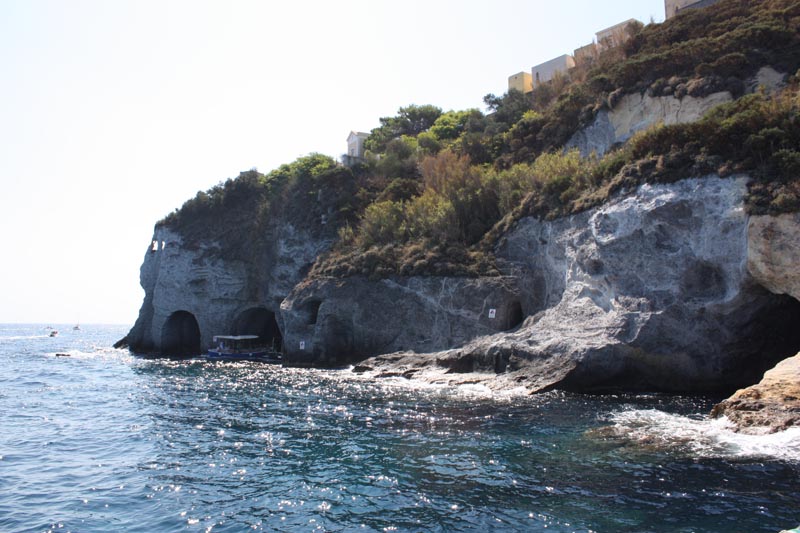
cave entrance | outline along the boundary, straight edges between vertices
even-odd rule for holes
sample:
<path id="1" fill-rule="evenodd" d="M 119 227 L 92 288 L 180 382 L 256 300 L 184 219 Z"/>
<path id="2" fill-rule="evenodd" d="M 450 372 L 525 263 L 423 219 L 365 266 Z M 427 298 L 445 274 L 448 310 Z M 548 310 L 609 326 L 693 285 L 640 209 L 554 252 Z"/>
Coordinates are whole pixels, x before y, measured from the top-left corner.
<path id="1" fill-rule="evenodd" d="M 187 311 L 175 311 L 167 320 L 162 331 L 161 350 L 164 355 L 184 356 L 199 355 L 201 352 L 201 337 L 199 325 L 194 315 Z"/>
<path id="2" fill-rule="evenodd" d="M 742 341 L 749 350 L 752 362 L 747 367 L 755 369 L 755 374 L 747 378 L 748 385 L 759 381 L 765 371 L 770 369 L 779 362 L 800 352 L 800 302 L 789 295 L 770 295 L 771 301 L 763 312 L 738 328 Z"/>
<path id="3" fill-rule="evenodd" d="M 263 307 L 249 309 L 241 313 L 234 322 L 233 329 L 233 335 L 257 335 L 259 338 L 259 343 L 272 348 L 277 351 L 282 351 L 283 345 L 283 340 L 281 332 L 276 319 L 275 313 Z"/>
<path id="4" fill-rule="evenodd" d="M 509 306 L 507 312 L 507 317 L 505 326 L 504 330 L 507 331 L 511 330 L 519 326 L 523 321 L 525 317 L 522 308 L 520 301 L 513 301 Z"/>

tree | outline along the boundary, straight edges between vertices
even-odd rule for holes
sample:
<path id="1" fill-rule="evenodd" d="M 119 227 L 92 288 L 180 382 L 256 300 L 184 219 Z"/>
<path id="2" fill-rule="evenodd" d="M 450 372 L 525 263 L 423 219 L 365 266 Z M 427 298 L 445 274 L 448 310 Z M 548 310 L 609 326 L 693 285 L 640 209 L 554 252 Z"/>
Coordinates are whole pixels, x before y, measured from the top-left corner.
<path id="1" fill-rule="evenodd" d="M 493 113 L 492 117 L 496 122 L 505 124 L 509 127 L 516 122 L 523 116 L 525 112 L 531 109 L 531 101 L 529 97 L 523 93 L 514 89 L 510 89 L 505 95 L 498 97 L 493 94 L 489 94 L 484 97 L 484 102 Z"/>
<path id="2" fill-rule="evenodd" d="M 408 106 L 399 108 L 397 116 L 379 118 L 381 126 L 372 130 L 364 145 L 368 150 L 382 154 L 390 141 L 401 136 L 415 136 L 429 129 L 442 114 L 442 109 L 431 105 L 418 106 L 413 104 Z"/>
<path id="3" fill-rule="evenodd" d="M 466 129 L 467 125 L 471 119 L 479 119 L 483 117 L 478 109 L 470 109 L 463 111 L 449 111 L 439 116 L 431 127 L 430 132 L 440 140 L 456 140 Z"/>
<path id="4" fill-rule="evenodd" d="M 375 164 L 375 170 L 382 176 L 390 179 L 399 178 L 417 178 L 417 163 L 418 143 L 416 138 L 404 135 L 387 142 L 383 155 Z"/>

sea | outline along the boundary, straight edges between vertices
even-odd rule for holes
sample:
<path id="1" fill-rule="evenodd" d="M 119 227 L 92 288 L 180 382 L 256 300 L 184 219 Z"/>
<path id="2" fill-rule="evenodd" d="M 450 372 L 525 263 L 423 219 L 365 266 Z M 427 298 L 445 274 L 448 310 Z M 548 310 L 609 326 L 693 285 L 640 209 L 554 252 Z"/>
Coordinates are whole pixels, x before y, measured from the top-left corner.
<path id="1" fill-rule="evenodd" d="M 454 387 L 429 385 L 399 378 L 373 380 L 346 370 L 292 369 L 263 364 L 141 358 L 111 346 L 128 331 L 128 326 L 0 325 L 0 532 L 85 532 L 404 531 L 421 532 L 514 531 L 537 532 L 775 532 L 800 525 L 800 428 L 766 436 L 736 435 L 725 420 L 710 420 L 706 414 L 719 398 L 654 394 L 585 395 L 557 392 L 532 396 L 520 391 L 497 393 L 478 385 Z"/>

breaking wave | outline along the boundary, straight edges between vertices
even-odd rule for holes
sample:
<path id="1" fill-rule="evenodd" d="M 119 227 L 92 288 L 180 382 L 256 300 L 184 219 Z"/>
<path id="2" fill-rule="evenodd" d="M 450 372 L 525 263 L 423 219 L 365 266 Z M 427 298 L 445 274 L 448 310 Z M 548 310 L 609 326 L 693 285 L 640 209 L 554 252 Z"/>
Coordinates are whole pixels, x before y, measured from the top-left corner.
<path id="1" fill-rule="evenodd" d="M 749 435 L 736 432 L 732 423 L 725 417 L 716 419 L 677 415 L 653 409 L 640 409 L 612 413 L 608 420 L 613 424 L 608 430 L 608 435 L 627 444 L 633 444 L 648 448 L 653 448 L 685 453 L 702 458 L 750 459 L 769 458 L 793 462 L 800 462 L 800 427 L 791 428 L 785 431 L 762 435 Z"/>

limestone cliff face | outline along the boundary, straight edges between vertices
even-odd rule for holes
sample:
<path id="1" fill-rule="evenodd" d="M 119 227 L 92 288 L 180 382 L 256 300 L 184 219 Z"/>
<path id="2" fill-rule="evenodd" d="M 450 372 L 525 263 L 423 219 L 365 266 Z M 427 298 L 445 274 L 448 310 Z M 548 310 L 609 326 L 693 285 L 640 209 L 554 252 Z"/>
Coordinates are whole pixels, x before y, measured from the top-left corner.
<path id="1" fill-rule="evenodd" d="M 743 208 L 747 176 L 725 179 L 711 176 L 667 185 L 642 185 L 635 194 L 616 198 L 604 206 L 567 218 L 548 222 L 530 218 L 521 220 L 498 245 L 497 253 L 511 273 L 522 309 L 528 317 L 516 331 L 479 338 L 463 347 L 429 356 L 426 373 L 428 379 L 454 381 L 454 374 L 467 370 L 501 374 L 503 379 L 538 391 L 555 385 L 576 390 L 608 389 L 713 390 L 754 383 L 769 366 L 797 351 L 800 341 L 795 325 L 800 316 L 800 304 L 792 298 L 775 296 L 759 285 L 748 270 L 749 219 Z M 425 361 L 415 356 L 372 359 L 364 364 L 383 372 L 389 366 L 400 372 L 419 372 Z"/>
<path id="2" fill-rule="evenodd" d="M 602 155 L 617 144 L 626 142 L 637 132 L 660 123 L 667 125 L 686 123 L 698 120 L 713 107 L 732 100 L 731 94 L 727 91 L 715 93 L 704 97 L 685 96 L 681 98 L 670 96 L 653 97 L 639 93 L 625 95 L 611 110 L 601 110 L 590 126 L 574 134 L 564 148 L 578 148 L 583 156 L 587 156 L 593 152 Z"/>
<path id="3" fill-rule="evenodd" d="M 800 301 L 800 213 L 777 215 L 776 217 L 762 216 L 751 217 L 748 229 L 748 269 L 759 283 L 775 294 L 787 294 Z"/>
<path id="4" fill-rule="evenodd" d="M 139 273 L 146 297 L 127 342 L 135 352 L 174 355 L 198 354 L 207 349 L 217 334 L 254 334 L 284 351 L 286 364 L 325 366 L 359 363 L 359 370 L 455 383 L 482 381 L 493 387 L 523 386 L 533 391 L 557 387 L 578 390 L 723 390 L 755 383 L 769 367 L 800 350 L 800 246 L 800 215 L 748 216 L 744 209 L 748 178 L 708 176 L 665 185 L 643 185 L 591 210 L 557 220 L 522 219 L 502 236 L 494 248 L 503 276 L 483 278 L 427 277 L 305 279 L 311 266 L 336 240 L 335 205 L 336 185 L 317 192 L 315 205 L 305 188 L 264 223 L 246 225 L 235 217 L 207 233 L 209 221 L 191 226 L 190 238 L 164 224 L 158 226 Z M 612 110 L 599 112 L 593 125 L 575 135 L 567 146 L 601 154 L 653 124 L 691 122 L 732 96 L 726 92 L 699 98 L 652 97 L 638 94 L 624 96 Z M 749 86 L 781 84 L 786 77 L 764 68 Z"/>
<path id="5" fill-rule="evenodd" d="M 360 369 L 449 381 L 486 379 L 494 386 L 523 386 L 536 391 L 556 386 L 577 390 L 627 389 L 692 390 L 728 389 L 755 383 L 772 364 L 800 350 L 797 255 L 800 216 L 748 217 L 743 208 L 748 176 L 725 178 L 710 176 L 664 185 L 645 185 L 584 213 L 551 221 L 523 218 L 498 243 L 495 251 L 505 276 L 486 278 L 413 277 L 376 280 L 361 278 L 303 280 L 310 265 L 333 241 L 320 232 L 300 230 L 284 220 L 254 239 L 253 255 L 233 259 L 222 252 L 221 243 L 186 243 L 180 235 L 163 226 L 156 229 L 157 251 L 148 250 L 140 272 L 146 299 L 127 341 L 135 351 L 168 354 L 201 353 L 216 334 L 255 334 L 284 347 L 287 364 L 333 366 L 364 361 Z"/>
<path id="6" fill-rule="evenodd" d="M 248 300 L 247 273 L 244 263 L 223 260 L 213 253 L 213 244 L 194 248 L 184 247 L 181 236 L 162 228 L 154 236 L 155 250 L 149 248 L 140 271 L 140 282 L 145 292 L 145 299 L 136 323 L 128 336 L 128 341 L 136 350 L 148 352 L 161 351 L 166 325 L 175 313 L 189 313 L 196 318 L 200 333 L 199 345 L 206 346 L 211 342 L 211 337 L 232 311 Z M 210 305 L 211 294 L 215 305 Z"/>
<path id="7" fill-rule="evenodd" d="M 763 372 L 770 363 L 758 359 L 771 356 L 773 363 L 787 353 L 764 328 L 771 329 L 779 309 L 797 309 L 795 302 L 773 298 L 755 284 L 747 270 L 748 219 L 742 207 L 747 178 L 724 179 L 708 177 L 666 185 L 642 185 L 635 195 L 617 199 L 604 206 L 553 225 L 529 219 L 519 225 L 500 250 L 500 255 L 531 273 L 532 284 L 555 288 L 560 297 L 530 328 L 512 339 L 535 359 L 554 355 L 567 358 L 566 366 L 576 365 L 566 380 L 578 388 L 639 383 L 644 388 L 683 389 L 725 387 Z"/>
<path id="8" fill-rule="evenodd" d="M 285 334 L 286 359 L 289 364 L 300 365 L 319 364 L 334 365 L 361 360 L 368 356 L 404 350 L 430 352 L 460 345 L 476 337 L 510 329 L 518 325 L 523 317 L 516 280 L 509 278 L 487 278 L 481 279 L 430 277 L 395 278 L 373 281 L 360 277 L 341 280 L 319 280 L 298 286 L 281 305 Z"/>
<path id="9" fill-rule="evenodd" d="M 252 254 L 239 259 L 227 258 L 220 242 L 185 243 L 181 235 L 164 227 L 157 227 L 153 239 L 159 249 L 148 248 L 140 272 L 140 281 L 146 295 L 136 323 L 127 337 L 127 342 L 135 352 L 173 355 L 199 353 L 210 347 L 214 334 L 258 334 L 279 347 L 282 340 L 280 320 L 280 303 L 302 278 L 317 256 L 330 247 L 332 239 L 310 231 L 298 229 L 286 221 L 280 221 L 264 235 L 254 236 Z"/>
<path id="10" fill-rule="evenodd" d="M 577 148 L 584 157 L 594 152 L 601 156 L 615 145 L 626 142 L 636 133 L 658 124 L 670 125 L 694 122 L 700 119 L 711 109 L 717 105 L 731 101 L 733 97 L 729 91 L 722 91 L 702 96 L 686 95 L 680 98 L 673 96 L 652 96 L 637 93 L 624 95 L 609 111 L 605 109 L 598 112 L 592 124 L 574 134 L 564 148 Z M 752 92 L 763 89 L 772 92 L 784 86 L 787 78 L 786 74 L 777 71 L 769 66 L 764 66 L 750 79 L 745 83 L 745 90 Z"/>

